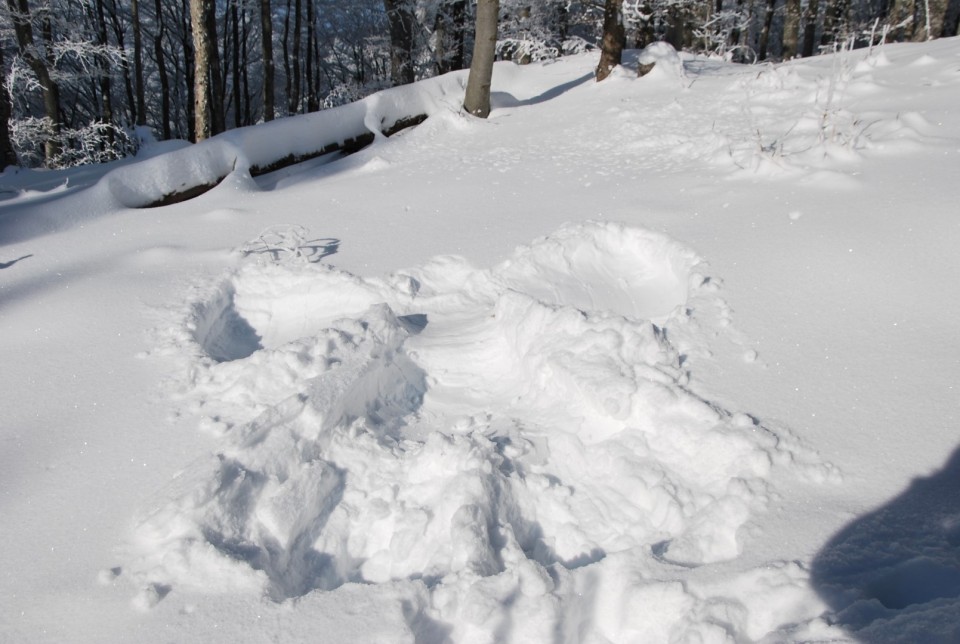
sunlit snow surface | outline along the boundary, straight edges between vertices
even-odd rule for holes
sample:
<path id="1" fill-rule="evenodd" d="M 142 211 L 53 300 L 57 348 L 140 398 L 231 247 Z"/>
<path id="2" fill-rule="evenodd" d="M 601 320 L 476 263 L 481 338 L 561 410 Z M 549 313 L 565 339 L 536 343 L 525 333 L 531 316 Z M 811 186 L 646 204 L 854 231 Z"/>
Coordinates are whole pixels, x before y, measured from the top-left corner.
<path id="1" fill-rule="evenodd" d="M 775 466 L 824 481 L 833 471 L 786 436 L 765 428 L 748 416 L 702 399 L 687 390 L 682 350 L 694 350 L 701 318 L 711 325 L 724 306 L 695 254 L 663 236 L 617 224 L 585 223 L 537 240 L 492 270 L 477 270 L 458 257 L 442 257 L 382 280 L 364 280 L 326 266 L 294 261 L 278 264 L 255 258 L 230 275 L 188 314 L 196 361 L 187 395 L 198 409 L 215 418 L 223 449 L 182 476 L 188 489 L 141 524 L 132 571 L 149 588 L 258 588 L 277 601 L 353 583 L 378 584 L 417 579 L 432 608 L 430 616 L 449 625 L 456 640 L 513 619 L 515 638 L 547 641 L 559 627 L 620 639 L 625 636 L 695 637 L 715 632 L 711 599 L 685 589 L 674 580 L 689 568 L 739 556 L 738 531 L 773 493 L 766 480 Z M 577 623 L 607 593 L 617 598 L 616 619 Z M 802 570 L 783 563 L 767 583 L 789 584 Z M 654 622 L 640 618 L 649 608 L 649 592 L 666 602 Z M 645 591 L 632 598 L 631 579 L 641 580 Z"/>
<path id="2" fill-rule="evenodd" d="M 960 40 L 859 50 L 779 65 L 740 66 L 656 48 L 627 54 L 626 65 L 601 84 L 592 83 L 596 54 L 528 66 L 496 65 L 491 118 L 484 122 L 461 114 L 462 72 L 389 91 L 352 106 L 233 132 L 197 146 L 164 143 L 134 162 L 67 172 L 8 171 L 0 176 L 0 506 L 5 539 L 0 558 L 0 641 L 614 642 L 960 641 L 960 516 L 957 455 L 960 238 L 954 186 L 960 149 Z M 430 116 L 422 125 L 348 157 L 326 157 L 252 179 L 247 169 L 392 121 L 412 111 Z M 138 208 L 195 181 L 210 182 L 230 172 L 214 190 L 184 203 L 157 209 Z M 638 80 L 634 64 L 656 59 L 654 71 Z"/>

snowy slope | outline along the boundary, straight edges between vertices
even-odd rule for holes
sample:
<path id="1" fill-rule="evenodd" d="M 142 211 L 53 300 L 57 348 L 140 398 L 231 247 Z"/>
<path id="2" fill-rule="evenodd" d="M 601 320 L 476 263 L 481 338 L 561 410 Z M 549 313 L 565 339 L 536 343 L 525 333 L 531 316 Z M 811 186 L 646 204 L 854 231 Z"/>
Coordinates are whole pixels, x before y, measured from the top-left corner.
<path id="1" fill-rule="evenodd" d="M 497 64 L 492 118 L 481 122 L 456 112 L 463 73 L 402 88 L 340 111 L 288 119 L 116 167 L 100 178 L 88 168 L 60 187 L 44 172 L 1 176 L 0 227 L 0 499 L 6 547 L 0 551 L 0 641 L 234 641 L 531 642 L 958 641 L 960 511 L 956 446 L 960 360 L 956 174 L 960 166 L 960 40 L 843 53 L 775 66 L 739 66 L 650 48 L 659 65 L 643 79 L 632 74 L 638 51 L 607 82 L 593 84 L 591 55 L 525 67 Z M 411 110 L 431 115 L 425 123 L 346 158 L 328 157 L 252 179 L 246 170 L 350 130 L 375 129 Z M 199 198 L 159 209 L 135 208 L 202 175 L 205 181 L 233 168 L 226 180 Z"/>

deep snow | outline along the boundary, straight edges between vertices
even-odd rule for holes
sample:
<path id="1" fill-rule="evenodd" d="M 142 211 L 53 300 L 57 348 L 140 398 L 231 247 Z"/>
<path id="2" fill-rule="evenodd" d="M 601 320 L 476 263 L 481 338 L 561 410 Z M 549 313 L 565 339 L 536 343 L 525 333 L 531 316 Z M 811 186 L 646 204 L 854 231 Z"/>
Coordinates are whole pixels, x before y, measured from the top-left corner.
<path id="1" fill-rule="evenodd" d="M 59 174 L 7 171 L 0 183 L 0 344 L 2 348 L 0 483 L 5 546 L 0 552 L 0 639 L 14 641 L 558 641 L 568 642 L 959 641 L 960 585 L 956 378 L 960 370 L 956 174 L 960 166 L 960 39 L 848 52 L 780 65 L 740 66 L 650 48 L 659 65 L 641 80 L 632 74 L 638 51 L 604 84 L 591 83 L 592 55 L 525 67 L 497 64 L 492 118 L 480 122 L 457 112 L 464 75 L 455 74 L 378 95 L 354 106 L 237 132 L 197 146 L 160 145 L 139 162 Z M 429 113 L 426 123 L 344 158 L 334 155 L 253 179 L 245 170 L 363 126 L 375 129 L 411 110 Z M 157 210 L 136 208 L 198 177 L 208 180 L 234 169 L 211 193 Z"/>

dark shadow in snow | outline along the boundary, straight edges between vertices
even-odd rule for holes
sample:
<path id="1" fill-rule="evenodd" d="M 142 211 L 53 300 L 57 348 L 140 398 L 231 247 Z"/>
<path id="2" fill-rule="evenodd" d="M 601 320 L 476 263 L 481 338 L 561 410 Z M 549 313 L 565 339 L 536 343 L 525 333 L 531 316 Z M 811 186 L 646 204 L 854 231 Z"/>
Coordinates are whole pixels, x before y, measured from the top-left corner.
<path id="1" fill-rule="evenodd" d="M 224 308 L 220 316 L 213 322 L 210 332 L 205 335 L 201 343 L 207 354 L 217 362 L 226 362 L 246 358 L 262 348 L 261 338 L 257 331 L 233 308 L 231 302 L 231 306 Z"/>
<path id="2" fill-rule="evenodd" d="M 856 520 L 833 537 L 814 559 L 811 575 L 812 583 L 833 611 L 830 620 L 846 629 L 861 642 L 895 642 L 960 643 L 960 449 L 956 449 L 941 470 L 928 477 L 915 479 L 904 492 L 881 508 Z"/>
<path id="3" fill-rule="evenodd" d="M 9 268 L 18 262 L 23 261 L 21 260 L 27 259 L 34 256 L 31 253 L 30 255 L 26 255 L 14 260 L 7 262 L 0 262 L 0 270 Z"/>
<path id="4" fill-rule="evenodd" d="M 408 315 L 398 316 L 398 320 L 402 325 L 406 331 L 412 335 L 418 335 L 428 326 L 428 316 L 425 314 L 410 314 Z"/>
<path id="5" fill-rule="evenodd" d="M 254 177 L 254 181 L 262 191 L 272 191 L 278 188 L 282 188 L 288 178 L 311 171 L 344 158 L 344 152 L 337 151 L 308 160 Z"/>
<path id="6" fill-rule="evenodd" d="M 402 612 L 406 623 L 413 633 L 416 644 L 451 644 L 453 640 L 450 636 L 453 630 L 453 626 L 434 619 L 427 615 L 422 608 L 417 608 L 408 600 L 403 600 L 401 604 Z"/>
<path id="7" fill-rule="evenodd" d="M 491 108 L 508 108 L 533 105 L 542 103 L 556 98 L 570 90 L 589 81 L 596 76 L 592 72 L 583 76 L 552 88 L 536 96 L 526 99 L 519 99 L 507 92 L 491 92 Z"/>
<path id="8" fill-rule="evenodd" d="M 280 261 L 291 255 L 293 251 L 298 252 L 311 263 L 316 263 L 329 256 L 336 254 L 339 250 L 340 240 L 332 238 L 324 238 L 306 241 L 298 245 L 296 249 L 277 246 L 269 246 L 265 245 L 261 248 L 246 249 L 242 251 L 244 255 L 259 254 L 268 254 L 274 262 Z"/>
<path id="9" fill-rule="evenodd" d="M 231 534 L 210 526 L 203 527 L 203 538 L 218 551 L 234 560 L 245 562 L 256 570 L 262 570 L 270 580 L 269 597 L 278 602 L 302 596 L 316 589 L 331 590 L 351 579 L 342 579 L 333 556 L 313 549 L 331 514 L 343 498 L 345 472 L 327 463 L 323 468 L 323 475 L 305 507 L 299 508 L 301 515 L 287 543 L 283 544 L 268 536 L 260 543 L 249 540 L 235 531 Z M 221 507 L 232 517 L 249 521 L 254 516 L 259 498 L 266 488 L 267 477 L 245 468 L 234 460 L 223 458 L 220 485 L 215 494 Z"/>

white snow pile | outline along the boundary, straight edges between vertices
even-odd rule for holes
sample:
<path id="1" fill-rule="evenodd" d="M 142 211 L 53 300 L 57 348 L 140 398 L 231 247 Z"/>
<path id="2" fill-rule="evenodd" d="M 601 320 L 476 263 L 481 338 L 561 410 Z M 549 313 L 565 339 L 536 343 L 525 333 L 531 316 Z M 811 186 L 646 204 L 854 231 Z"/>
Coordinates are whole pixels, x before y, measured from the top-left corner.
<path id="1" fill-rule="evenodd" d="M 742 552 L 738 534 L 773 493 L 768 478 L 775 466 L 822 478 L 831 469 L 743 413 L 724 409 L 687 391 L 682 348 L 670 339 L 695 337 L 686 330 L 723 307 L 697 255 L 661 235 L 623 225 L 593 222 L 568 227 L 517 250 L 511 259 L 490 270 L 477 270 L 458 257 L 442 257 L 383 279 L 363 279 L 323 265 L 294 261 L 273 263 L 261 255 L 224 279 L 211 296 L 194 304 L 173 344 L 194 353 L 189 397 L 222 438 L 222 449 L 181 475 L 175 500 L 158 508 L 139 526 L 131 571 L 146 589 L 137 602 L 150 606 L 159 588 L 222 592 L 250 589 L 280 601 L 349 584 L 380 585 L 415 579 L 428 619 L 452 625 L 456 642 L 494 635 L 509 619 L 515 641 L 545 641 L 559 632 L 565 637 L 686 641 L 748 631 L 759 637 L 783 625 L 762 615 L 769 597 L 745 598 L 741 611 L 719 626 L 710 590 L 697 592 L 669 578 L 692 567 L 733 559 Z M 804 571 L 782 562 L 761 572 L 767 585 L 789 587 Z"/>

